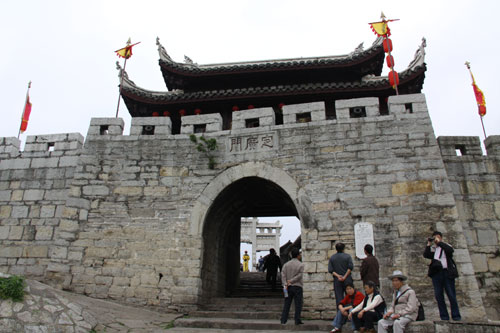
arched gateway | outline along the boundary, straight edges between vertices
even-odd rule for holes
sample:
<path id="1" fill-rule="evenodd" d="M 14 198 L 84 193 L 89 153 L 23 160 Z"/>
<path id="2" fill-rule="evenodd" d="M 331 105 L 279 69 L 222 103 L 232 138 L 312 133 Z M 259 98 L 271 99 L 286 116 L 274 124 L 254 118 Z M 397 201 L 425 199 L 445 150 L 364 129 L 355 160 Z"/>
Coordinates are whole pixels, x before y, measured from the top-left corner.
<path id="1" fill-rule="evenodd" d="M 295 216 L 301 220 L 301 224 L 309 228 L 310 223 L 309 201 L 294 179 L 285 172 L 261 162 L 248 162 L 228 169 L 213 180 L 200 195 L 193 209 L 191 230 L 194 236 L 202 234 L 203 244 L 201 275 L 202 283 L 202 296 L 204 300 L 213 296 L 222 296 L 230 292 L 237 286 L 239 274 L 239 267 L 240 225 L 241 217 L 250 216 Z"/>
<path id="2" fill-rule="evenodd" d="M 385 54 L 381 39 L 366 49 L 360 47 L 347 55 L 207 65 L 175 62 L 158 42 L 160 66 L 168 91 L 150 91 L 137 86 L 124 72 L 121 94 L 132 117 L 130 135 L 123 135 L 124 120 L 117 118 L 92 118 L 85 142 L 80 134 L 28 136 L 24 152 L 19 152 L 20 142 L 15 138 L 0 138 L 0 271 L 24 275 L 95 297 L 116 299 L 123 302 L 160 307 L 183 312 L 197 308 L 205 300 L 230 292 L 238 282 L 240 217 L 262 215 L 293 215 L 300 218 L 303 254 L 305 318 L 331 318 L 336 303 L 332 296 L 332 276 L 327 273 L 327 263 L 338 241 L 345 243 L 347 252 L 354 256 L 356 244 L 367 240 L 355 232 L 357 223 L 370 224 L 382 277 L 401 269 L 423 302 L 430 320 L 438 317 L 427 269 L 428 261 L 421 256 L 428 236 L 435 230 L 442 231 L 455 250 L 460 277 L 457 281 L 457 295 L 463 317 L 472 320 L 500 318 L 494 286 L 498 279 L 498 168 L 499 137 L 486 139 L 487 156 L 482 156 L 479 139 L 455 137 L 436 140 L 422 87 L 426 71 L 424 41 L 407 69 L 399 72 L 398 97 L 382 72 Z M 390 295 L 391 287 L 388 279 L 381 279 L 382 294 Z M 359 287 L 359 258 L 354 258 L 354 278 Z M 218 150 L 203 151 L 203 143 L 216 141 Z"/>

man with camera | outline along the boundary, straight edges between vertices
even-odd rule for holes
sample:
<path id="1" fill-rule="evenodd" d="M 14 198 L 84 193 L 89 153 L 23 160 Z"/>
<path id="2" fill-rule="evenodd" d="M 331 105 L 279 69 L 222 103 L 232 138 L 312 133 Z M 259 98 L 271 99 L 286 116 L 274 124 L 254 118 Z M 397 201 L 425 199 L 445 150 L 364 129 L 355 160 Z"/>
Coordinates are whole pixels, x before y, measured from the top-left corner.
<path id="1" fill-rule="evenodd" d="M 432 278 L 435 297 L 437 302 L 441 320 L 450 320 L 444 297 L 444 293 L 445 291 L 450 302 L 452 319 L 457 321 L 461 320 L 461 317 L 456 297 L 455 280 L 458 276 L 458 271 L 455 263 L 453 259 L 453 254 L 454 250 L 452 246 L 444 242 L 442 233 L 436 230 L 431 237 L 427 239 L 427 245 L 424 252 L 424 257 L 431 260 L 429 267 L 428 276 Z"/>

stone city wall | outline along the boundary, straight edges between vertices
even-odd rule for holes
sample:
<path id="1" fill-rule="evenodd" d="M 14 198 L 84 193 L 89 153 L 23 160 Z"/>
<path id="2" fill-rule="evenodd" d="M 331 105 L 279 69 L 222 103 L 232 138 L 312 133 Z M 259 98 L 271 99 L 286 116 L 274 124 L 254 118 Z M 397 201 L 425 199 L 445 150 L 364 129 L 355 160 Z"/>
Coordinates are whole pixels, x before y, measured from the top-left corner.
<path id="1" fill-rule="evenodd" d="M 485 141 L 487 155 L 483 155 L 478 137 L 439 137 L 438 141 L 454 195 L 476 276 L 488 317 L 496 320 L 500 319 L 500 248 L 499 244 L 500 234 L 500 136 L 490 136 Z"/>
<path id="2" fill-rule="evenodd" d="M 56 268 L 58 260 L 73 256 L 67 249 L 74 238 L 73 232 L 78 226 L 72 225 L 65 220 L 73 213 L 66 207 L 69 186 L 73 179 L 75 169 L 83 143 L 83 137 L 78 133 L 65 134 L 28 136 L 23 153 L 19 151 L 20 141 L 15 138 L 0 138 L 0 145 L 0 243 L 0 262 L 2 272 L 29 276 L 40 279 L 49 278 L 51 269 Z"/>
<path id="3" fill-rule="evenodd" d="M 389 282 L 385 277 L 398 268 L 410 277 L 410 283 L 426 306 L 428 318 L 437 318 L 437 312 L 430 281 L 426 274 L 428 261 L 422 257 L 427 238 L 433 230 L 440 230 L 454 247 L 461 277 L 457 280 L 457 294 L 464 317 L 471 320 L 485 320 L 485 312 L 453 193 L 430 121 L 424 94 L 389 97 L 389 115 L 379 115 L 378 97 L 335 101 L 337 119 L 325 120 L 324 103 L 284 106 L 284 125 L 274 125 L 273 114 L 266 108 L 234 112 L 234 119 L 244 125 L 246 119 L 260 118 L 259 127 L 220 131 L 213 115 L 186 116 L 185 134 L 169 135 L 170 123 L 168 118 L 133 119 L 131 135 L 123 136 L 123 120 L 114 118 L 92 119 L 84 147 L 80 148 L 82 140 L 70 134 L 60 141 L 74 150 L 41 147 L 36 157 L 29 151 L 20 152 L 12 138 L 3 138 L 1 144 L 1 234 L 0 271 L 34 276 L 49 283 L 97 298 L 112 298 L 128 303 L 156 305 L 173 310 L 193 309 L 209 297 L 222 296 L 229 282 L 227 274 L 235 268 L 228 264 L 235 260 L 228 249 L 237 249 L 240 241 L 238 212 L 249 203 L 218 199 L 226 188 L 243 180 L 249 184 L 259 180 L 280 188 L 280 196 L 293 203 L 302 225 L 303 261 L 306 265 L 304 278 L 305 316 L 312 318 L 332 318 L 334 306 L 331 275 L 327 273 L 328 258 L 333 254 L 336 242 L 345 242 L 354 256 L 354 224 L 360 222 L 373 223 L 375 247 L 381 266 L 382 290 L 388 297 L 390 290 Z M 217 139 L 218 149 L 214 154 L 216 169 L 209 169 L 207 156 L 197 151 L 188 134 L 203 125 L 203 117 L 207 118 L 204 136 Z M 355 277 L 359 277 L 359 260 L 356 260 Z M 40 136 L 27 138 L 35 144 L 41 144 L 37 141 Z M 365 114 L 359 118 L 359 108 L 364 108 Z M 216 207 L 222 214 L 211 216 Z"/>

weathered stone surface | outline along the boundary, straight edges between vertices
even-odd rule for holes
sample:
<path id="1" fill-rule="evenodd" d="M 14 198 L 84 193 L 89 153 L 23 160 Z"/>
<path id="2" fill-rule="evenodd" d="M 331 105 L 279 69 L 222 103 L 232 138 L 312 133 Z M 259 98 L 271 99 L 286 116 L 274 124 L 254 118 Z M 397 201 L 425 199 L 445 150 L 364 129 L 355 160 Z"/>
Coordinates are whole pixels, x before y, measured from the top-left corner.
<path id="1" fill-rule="evenodd" d="M 331 279 L 326 266 L 337 242 L 345 242 L 348 253 L 354 254 L 354 223 L 365 222 L 374 225 L 374 240 L 381 263 L 381 275 L 388 275 L 393 267 L 399 267 L 412 277 L 412 284 L 422 299 L 434 299 L 425 274 L 426 262 L 421 256 L 423 240 L 434 230 L 441 230 L 456 250 L 456 260 L 463 275 L 456 286 L 461 308 L 474 319 L 484 319 L 484 304 L 490 308 L 499 307 L 493 298 L 491 276 L 497 267 L 494 257 L 498 242 L 500 203 L 498 181 L 498 163 L 493 157 L 477 155 L 479 140 L 456 137 L 441 139 L 442 147 L 437 144 L 428 115 L 423 94 L 394 96 L 389 99 L 389 115 L 379 115 L 379 98 L 336 101 L 336 120 L 326 120 L 324 103 L 284 106 L 283 125 L 274 125 L 275 112 L 270 108 L 234 112 L 233 128 L 210 133 L 221 144 L 214 154 L 216 169 L 208 169 L 206 156 L 197 151 L 188 136 L 156 131 L 166 125 L 167 116 L 133 120 L 134 134 L 123 136 L 123 120 L 114 118 L 92 120 L 85 146 L 82 139 L 64 134 L 57 137 L 33 138 L 28 152 L 1 160 L 0 204 L 0 271 L 33 274 L 61 287 L 103 298 L 112 297 L 124 302 L 158 306 L 182 312 L 213 297 L 224 295 L 236 273 L 229 268 L 238 266 L 239 231 L 237 224 L 242 215 L 268 211 L 299 216 L 301 220 L 303 257 L 307 272 L 304 288 L 307 313 L 312 317 L 332 316 Z M 366 107 L 366 118 L 350 118 L 349 107 Z M 454 150 L 457 142 L 471 149 L 472 155 L 459 157 Z M 474 273 L 482 273 L 486 278 L 481 296 Z M 55 140 L 58 155 L 46 154 L 48 140 Z M 310 123 L 297 123 L 297 114 L 308 113 L 312 116 Z M 245 120 L 258 118 L 260 128 L 246 128 Z M 155 134 L 143 134 L 143 124 L 155 126 Z M 85 328 L 77 314 L 71 327 Z M 355 261 L 354 277 L 359 284 L 359 262 Z M 192 125 L 210 117 L 193 116 Z M 413 113 L 408 113 L 406 104 L 412 104 Z"/>
<path id="2" fill-rule="evenodd" d="M 412 181 L 410 182 L 405 182 L 397 183 L 392 185 L 392 194 L 396 196 L 407 195 L 429 193 L 433 191 L 432 181 Z"/>

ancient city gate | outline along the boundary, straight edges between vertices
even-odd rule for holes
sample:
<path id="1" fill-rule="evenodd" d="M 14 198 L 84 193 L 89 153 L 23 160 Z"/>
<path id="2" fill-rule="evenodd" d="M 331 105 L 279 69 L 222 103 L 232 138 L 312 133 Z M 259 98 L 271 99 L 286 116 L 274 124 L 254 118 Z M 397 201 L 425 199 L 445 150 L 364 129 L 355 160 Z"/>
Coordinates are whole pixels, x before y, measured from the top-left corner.
<path id="1" fill-rule="evenodd" d="M 333 314 L 332 277 L 327 272 L 327 260 L 334 251 L 335 243 L 341 241 L 347 244 L 347 252 L 354 256 L 354 226 L 358 221 L 372 224 L 382 278 L 398 268 L 407 275 L 433 319 L 437 314 L 422 252 L 427 236 L 439 229 L 454 246 L 460 274 L 456 291 L 466 319 L 485 319 L 485 306 L 491 319 L 498 315 L 493 283 L 498 280 L 498 250 L 496 202 L 500 202 L 498 165 L 499 137 L 490 137 L 486 142 L 489 156 L 481 156 L 479 145 L 460 138 L 440 138 L 440 146 L 435 138 L 422 89 L 425 72 L 424 51 L 421 46 L 406 71 L 400 71 L 399 97 L 381 74 L 385 54 L 380 39 L 369 48 L 341 56 L 213 65 L 174 62 L 159 44 L 160 66 L 169 92 L 153 92 L 138 87 L 125 75 L 121 92 L 132 118 L 130 135 L 123 135 L 124 120 L 117 118 L 92 118 L 85 142 L 80 134 L 41 135 L 28 137 L 24 152 L 20 152 L 17 138 L 0 139 L 0 267 L 3 272 L 22 274 L 87 295 L 183 311 L 193 309 L 214 297 L 228 294 L 238 282 L 240 222 L 241 216 L 297 216 L 301 222 L 304 273 L 305 317 L 331 319 Z M 196 148 L 202 137 L 216 140 L 218 150 L 203 152 Z M 390 295 L 389 280 L 382 279 L 382 293 Z M 454 146 L 463 147 L 464 157 L 452 156 Z M 359 260 L 355 260 L 354 278 L 359 285 Z M 478 280 L 484 288 L 479 292 Z"/>

